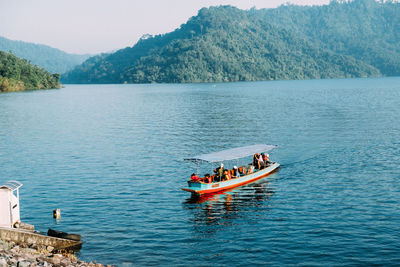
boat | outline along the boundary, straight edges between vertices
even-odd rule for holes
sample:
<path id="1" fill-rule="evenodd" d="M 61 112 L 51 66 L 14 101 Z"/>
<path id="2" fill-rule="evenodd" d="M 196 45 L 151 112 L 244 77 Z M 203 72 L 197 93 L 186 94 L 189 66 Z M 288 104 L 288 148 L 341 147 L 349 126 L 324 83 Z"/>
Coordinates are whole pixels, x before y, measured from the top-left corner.
<path id="1" fill-rule="evenodd" d="M 280 164 L 276 162 L 270 162 L 264 168 L 258 169 L 252 164 L 246 164 L 245 166 L 241 166 L 243 173 L 238 177 L 233 177 L 232 179 L 228 180 L 217 181 L 213 179 L 210 183 L 204 178 L 200 178 L 199 181 L 188 180 L 188 187 L 181 189 L 183 190 L 198 195 L 208 194 L 227 190 L 250 183 L 267 176 L 275 171 L 279 168 Z M 201 162 L 218 163 L 222 163 L 225 161 L 237 160 L 251 156 L 255 154 L 269 151 L 277 147 L 276 145 L 257 144 L 249 146 L 235 148 L 212 153 L 199 155 L 191 158 L 186 158 L 185 160 L 191 161 L 197 164 Z"/>
<path id="2" fill-rule="evenodd" d="M 77 234 L 72 234 L 56 230 L 52 229 L 48 229 L 47 235 L 50 236 L 59 238 L 72 240 L 79 241 L 81 240 L 81 235 Z"/>

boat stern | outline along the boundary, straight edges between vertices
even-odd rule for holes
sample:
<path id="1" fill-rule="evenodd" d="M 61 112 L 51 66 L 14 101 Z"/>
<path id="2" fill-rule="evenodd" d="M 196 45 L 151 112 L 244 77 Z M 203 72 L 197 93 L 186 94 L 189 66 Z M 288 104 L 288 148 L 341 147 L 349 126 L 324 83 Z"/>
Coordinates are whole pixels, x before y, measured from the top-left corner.
<path id="1" fill-rule="evenodd" d="M 188 181 L 188 187 L 184 188 L 182 188 L 182 190 L 194 193 L 198 193 L 206 189 L 207 189 L 209 184 L 198 182 L 196 182 Z"/>

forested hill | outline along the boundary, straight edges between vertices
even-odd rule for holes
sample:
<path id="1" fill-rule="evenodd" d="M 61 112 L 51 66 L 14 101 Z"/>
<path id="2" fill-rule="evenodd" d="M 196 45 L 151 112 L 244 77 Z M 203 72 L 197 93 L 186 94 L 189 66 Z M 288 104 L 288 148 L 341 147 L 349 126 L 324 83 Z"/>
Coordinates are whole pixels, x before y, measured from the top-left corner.
<path id="1" fill-rule="evenodd" d="M 254 10 L 245 11 L 229 6 L 214 7 L 201 9 L 198 14 L 173 32 L 167 34 L 142 38 L 135 46 L 122 49 L 112 54 L 105 54 L 91 58 L 78 67 L 62 76 L 63 83 L 168 83 L 197 82 L 246 81 L 286 79 L 335 78 L 350 77 L 364 77 L 386 75 L 400 75 L 400 56 L 399 4 L 390 2 L 380 3 L 370 0 L 356 0 L 351 2 L 335 1 L 325 6 L 297 6 L 287 5 L 274 9 Z"/>
<path id="2" fill-rule="evenodd" d="M 19 41 L 10 40 L 4 37 L 0 37 L 0 50 L 6 52 L 11 52 L 18 57 L 26 59 L 39 66 L 51 72 L 58 73 L 63 73 L 72 69 L 76 66 L 80 64 L 90 57 L 90 55 L 84 55 L 70 54 L 58 49 L 43 45 Z"/>
<path id="3" fill-rule="evenodd" d="M 400 76 L 400 2 L 386 1 L 382 3 L 371 0 L 340 1 L 342 4 L 338 1 L 332 1 L 330 5 L 321 6 L 305 7 L 290 5 L 282 6 L 276 9 L 266 9 L 255 12 L 253 14 L 263 20 L 282 27 L 290 31 L 298 33 L 300 37 L 306 39 L 313 44 L 313 46 L 331 50 L 339 54 L 347 55 L 371 65 L 379 69 L 382 74 L 386 76 Z"/>
<path id="4" fill-rule="evenodd" d="M 35 65 L 30 64 L 27 60 L 19 58 L 12 54 L 0 51 L 0 92 L 22 91 L 29 89 L 44 89 L 59 88 L 60 86 L 59 80 L 60 76 L 59 74 L 52 74 L 41 68 Z"/>

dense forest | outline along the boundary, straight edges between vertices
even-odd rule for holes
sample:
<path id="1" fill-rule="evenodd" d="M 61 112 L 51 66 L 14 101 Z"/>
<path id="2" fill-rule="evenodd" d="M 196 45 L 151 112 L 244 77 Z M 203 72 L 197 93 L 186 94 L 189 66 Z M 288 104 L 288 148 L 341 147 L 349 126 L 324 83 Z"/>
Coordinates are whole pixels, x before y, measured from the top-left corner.
<path id="1" fill-rule="evenodd" d="M 55 48 L 44 45 L 30 43 L 19 41 L 14 41 L 0 36 L 0 51 L 11 52 L 18 57 L 26 59 L 39 66 L 51 72 L 58 73 L 63 73 L 72 69 L 76 66 L 80 64 L 90 57 L 90 55 L 82 55 L 70 54 Z"/>
<path id="2" fill-rule="evenodd" d="M 59 80 L 60 76 L 59 74 L 52 74 L 41 68 L 35 65 L 30 64 L 27 60 L 19 58 L 12 54 L 0 51 L 0 92 L 21 91 L 29 89 L 44 89 L 59 88 L 60 86 Z"/>
<path id="3" fill-rule="evenodd" d="M 201 9 L 198 14 L 173 32 L 164 35 L 150 36 L 146 35 L 135 45 L 110 54 L 104 54 L 90 58 L 80 66 L 62 76 L 62 81 L 66 83 L 154 83 L 213 82 L 329 78 L 362 77 L 400 75 L 400 12 L 400 4 L 388 1 L 356 0 L 352 1 L 333 1 L 327 6 L 306 6 L 284 5 L 274 9 L 251 10 L 245 11 L 229 6 L 214 7 Z"/>
<path id="4" fill-rule="evenodd" d="M 276 9 L 265 9 L 257 12 L 253 12 L 254 15 L 274 25 L 278 25 L 290 31 L 295 32 L 302 38 L 311 42 L 313 46 L 330 50 L 336 53 L 353 57 L 377 68 L 384 76 L 400 76 L 400 3 L 393 1 L 356 0 L 352 1 L 336 0 L 332 1 L 330 5 L 321 6 L 303 7 L 292 5 L 286 5 Z"/>

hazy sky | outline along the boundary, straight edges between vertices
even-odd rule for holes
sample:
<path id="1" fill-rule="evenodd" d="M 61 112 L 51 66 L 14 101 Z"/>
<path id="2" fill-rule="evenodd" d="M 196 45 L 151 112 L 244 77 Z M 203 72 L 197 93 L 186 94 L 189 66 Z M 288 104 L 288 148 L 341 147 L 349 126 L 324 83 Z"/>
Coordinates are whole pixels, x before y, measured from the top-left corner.
<path id="1" fill-rule="evenodd" d="M 203 7 L 222 5 L 232 5 L 244 9 L 248 9 L 252 7 L 261 8 L 273 8 L 287 2 L 302 5 L 328 4 L 330 0 L 199 0 L 77 0 L 0 0 L 0 36 L 15 40 L 44 44 L 72 53 L 93 53 L 106 52 L 134 45 L 143 34 L 153 34 L 166 33 L 172 31 L 184 23 L 192 16 L 196 15 L 198 10 Z"/>

